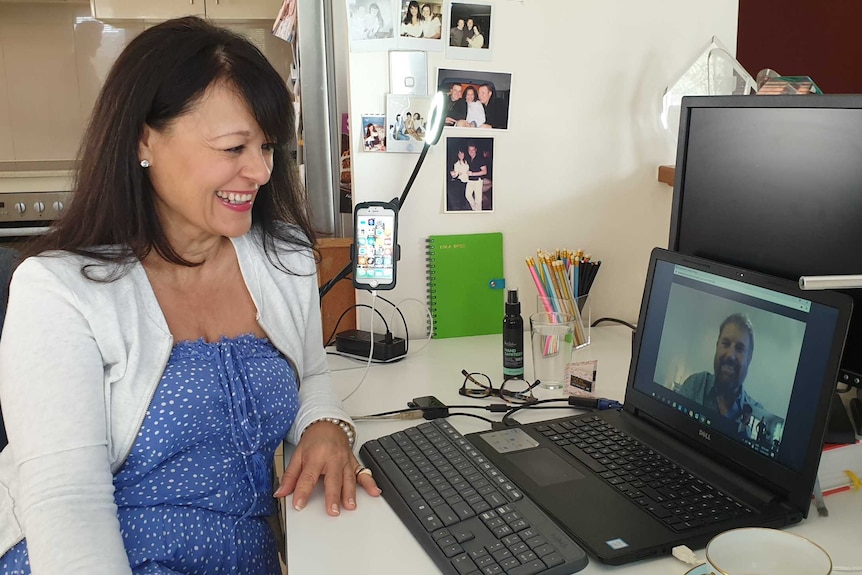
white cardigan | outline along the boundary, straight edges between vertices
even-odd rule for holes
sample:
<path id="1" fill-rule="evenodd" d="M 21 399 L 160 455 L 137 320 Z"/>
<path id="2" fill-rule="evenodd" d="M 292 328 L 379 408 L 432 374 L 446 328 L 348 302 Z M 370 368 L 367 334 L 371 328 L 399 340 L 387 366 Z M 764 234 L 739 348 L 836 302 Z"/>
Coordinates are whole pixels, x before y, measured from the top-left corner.
<path id="1" fill-rule="evenodd" d="M 81 269 L 88 259 L 66 253 L 26 259 L 14 273 L 0 351 L 0 397 L 10 442 L 0 455 L 0 556 L 26 535 L 32 571 L 39 574 L 76 573 L 115 575 L 131 573 L 120 532 L 112 480 L 130 452 L 169 357 L 174 342 L 143 267 L 136 263 L 124 277 L 111 282 L 94 282 L 82 276 Z M 291 275 L 274 268 L 263 251 L 258 235 L 249 234 L 233 241 L 245 283 L 257 309 L 257 321 L 272 342 L 296 368 L 299 379 L 300 410 L 287 439 L 295 444 L 308 424 L 327 416 L 350 421 L 332 387 L 322 339 L 315 261 L 310 250 L 288 252 L 280 257 L 289 270 L 302 275 Z"/>

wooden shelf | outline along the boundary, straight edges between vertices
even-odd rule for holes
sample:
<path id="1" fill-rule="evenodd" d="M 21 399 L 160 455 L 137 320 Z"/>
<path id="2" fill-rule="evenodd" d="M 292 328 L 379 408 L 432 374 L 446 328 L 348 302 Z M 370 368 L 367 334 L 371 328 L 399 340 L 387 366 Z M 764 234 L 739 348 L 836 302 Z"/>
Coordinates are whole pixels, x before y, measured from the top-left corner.
<path id="1" fill-rule="evenodd" d="M 666 184 L 672 187 L 674 186 L 675 174 L 675 167 L 668 165 L 660 165 L 658 168 L 658 181 Z"/>
<path id="2" fill-rule="evenodd" d="M 356 304 L 356 295 L 351 281 L 343 280 L 333 287 L 321 301 L 321 314 L 324 343 L 335 328 L 339 318 L 346 309 Z M 324 238 L 318 240 L 318 245 L 321 255 L 321 262 L 318 268 L 318 280 L 319 286 L 327 282 L 343 269 L 350 260 L 350 246 L 352 242 L 352 238 Z M 355 313 L 347 312 L 338 327 L 338 332 L 356 328 L 356 318 Z"/>

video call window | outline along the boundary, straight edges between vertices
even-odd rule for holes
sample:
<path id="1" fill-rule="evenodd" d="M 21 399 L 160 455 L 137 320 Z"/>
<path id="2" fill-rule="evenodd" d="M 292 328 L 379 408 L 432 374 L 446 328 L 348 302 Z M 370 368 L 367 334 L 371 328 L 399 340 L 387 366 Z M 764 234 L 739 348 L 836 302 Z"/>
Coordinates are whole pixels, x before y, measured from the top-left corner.
<path id="1" fill-rule="evenodd" d="M 727 435 L 765 453 L 776 454 L 780 447 L 797 372 L 806 326 L 805 322 L 770 311 L 784 307 L 796 314 L 807 311 L 808 301 L 764 290 L 727 279 L 718 278 L 720 285 L 711 285 L 708 293 L 698 281 L 700 272 L 678 266 L 670 291 L 658 353 L 653 381 L 672 392 L 678 410 L 694 412 L 695 416 Z M 761 308 L 756 305 L 758 295 L 769 298 Z M 749 293 L 734 292 L 734 288 L 744 290 Z"/>

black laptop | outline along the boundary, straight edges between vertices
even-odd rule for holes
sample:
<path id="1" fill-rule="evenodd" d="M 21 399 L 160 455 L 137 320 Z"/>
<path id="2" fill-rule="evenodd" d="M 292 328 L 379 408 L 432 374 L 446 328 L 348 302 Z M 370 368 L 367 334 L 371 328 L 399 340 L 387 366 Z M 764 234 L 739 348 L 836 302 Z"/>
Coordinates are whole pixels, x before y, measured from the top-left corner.
<path id="1" fill-rule="evenodd" d="M 796 283 L 657 248 L 651 256 L 635 339 L 623 410 L 602 411 L 468 435 L 468 439 L 581 544 L 604 563 L 621 564 L 670 552 L 675 545 L 702 547 L 714 534 L 738 526 L 780 527 L 801 521 L 807 515 L 852 306 L 851 298 L 836 292 L 800 290 Z"/>

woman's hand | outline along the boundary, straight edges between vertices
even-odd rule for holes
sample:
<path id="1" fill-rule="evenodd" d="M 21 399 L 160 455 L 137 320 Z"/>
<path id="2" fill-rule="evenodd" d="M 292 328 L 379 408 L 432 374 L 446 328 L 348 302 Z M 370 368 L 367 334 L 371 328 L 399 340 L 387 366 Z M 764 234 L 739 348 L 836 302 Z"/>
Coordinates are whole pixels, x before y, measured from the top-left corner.
<path id="1" fill-rule="evenodd" d="M 345 509 L 352 510 L 356 508 L 356 486 L 358 482 L 370 496 L 378 496 L 381 492 L 370 472 L 357 473 L 365 468 L 361 466 L 351 450 L 345 433 L 338 425 L 327 421 L 320 421 L 309 426 L 303 434 L 282 477 L 280 486 L 274 493 L 274 497 L 284 497 L 293 493 L 293 506 L 297 511 L 304 508 L 311 493 L 319 478 L 323 476 L 327 514 L 338 517 L 342 505 Z"/>

